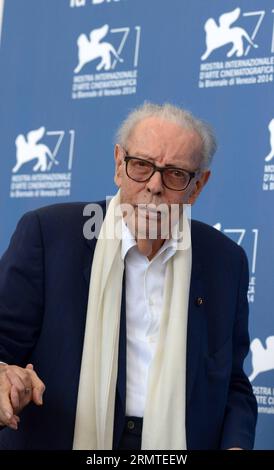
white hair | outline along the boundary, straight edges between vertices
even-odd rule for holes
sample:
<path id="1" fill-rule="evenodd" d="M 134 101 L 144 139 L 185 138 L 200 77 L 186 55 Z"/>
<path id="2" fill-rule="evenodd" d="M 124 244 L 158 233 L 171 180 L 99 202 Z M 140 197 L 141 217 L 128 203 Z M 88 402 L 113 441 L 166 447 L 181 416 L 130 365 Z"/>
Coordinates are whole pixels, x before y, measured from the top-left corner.
<path id="1" fill-rule="evenodd" d="M 162 119 L 176 124 L 184 128 L 189 129 L 195 132 L 200 136 L 202 143 L 202 158 L 201 169 L 205 169 L 210 166 L 213 156 L 216 151 L 217 145 L 213 130 L 207 123 L 193 116 L 190 112 L 169 103 L 167 103 L 160 105 L 148 102 L 145 103 L 131 112 L 122 123 L 116 134 L 116 142 L 126 149 L 128 142 L 135 127 L 140 121 L 150 117 L 158 117 Z"/>

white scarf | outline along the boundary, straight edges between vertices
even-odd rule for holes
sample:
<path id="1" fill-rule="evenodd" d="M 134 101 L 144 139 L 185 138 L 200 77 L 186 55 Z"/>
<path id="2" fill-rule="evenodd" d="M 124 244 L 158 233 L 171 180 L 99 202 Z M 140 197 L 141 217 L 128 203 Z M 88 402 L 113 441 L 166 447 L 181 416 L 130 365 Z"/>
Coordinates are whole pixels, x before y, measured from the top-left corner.
<path id="1" fill-rule="evenodd" d="M 119 191 L 109 205 L 96 245 L 93 261 L 90 282 L 85 334 L 78 394 L 73 449 L 82 450 L 112 450 L 115 399 L 118 364 L 118 353 L 122 283 L 124 266 L 121 256 L 121 238 L 119 234 L 113 239 L 106 235 L 114 232 L 113 226 L 117 219 L 120 197 Z M 157 348 L 150 368 L 146 402 L 143 421 L 142 442 L 142 449 L 167 449 L 186 449 L 185 420 L 186 335 L 191 266 L 191 247 L 189 226 L 184 217 L 184 249 L 180 249 L 168 262 L 166 273 L 164 297 Z M 121 226 L 118 233 L 122 233 Z"/>

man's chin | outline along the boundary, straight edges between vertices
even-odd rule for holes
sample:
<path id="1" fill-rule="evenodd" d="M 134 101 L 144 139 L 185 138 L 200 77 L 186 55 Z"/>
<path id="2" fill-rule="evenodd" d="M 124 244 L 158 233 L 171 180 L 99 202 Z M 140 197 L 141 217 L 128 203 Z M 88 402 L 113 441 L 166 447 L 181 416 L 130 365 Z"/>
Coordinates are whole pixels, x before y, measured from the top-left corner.
<path id="1" fill-rule="evenodd" d="M 156 206 L 157 205 L 146 203 L 139 203 L 131 206 L 131 210 L 127 209 L 124 213 L 124 220 L 137 241 L 139 239 L 144 240 L 165 240 L 171 237 L 171 218 L 170 207 L 164 204 Z"/>
<path id="2" fill-rule="evenodd" d="M 153 219 L 145 217 L 144 220 L 140 220 L 140 217 L 138 220 L 135 227 L 135 239 L 152 240 L 157 240 L 169 238 L 169 233 L 168 226 L 162 223 L 161 219 Z"/>

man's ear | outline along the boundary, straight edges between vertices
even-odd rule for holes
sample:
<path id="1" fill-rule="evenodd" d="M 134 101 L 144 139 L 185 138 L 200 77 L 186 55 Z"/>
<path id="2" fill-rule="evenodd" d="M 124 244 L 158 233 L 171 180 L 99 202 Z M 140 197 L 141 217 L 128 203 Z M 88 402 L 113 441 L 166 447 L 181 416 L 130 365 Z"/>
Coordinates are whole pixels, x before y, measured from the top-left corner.
<path id="1" fill-rule="evenodd" d="M 189 195 L 187 203 L 192 205 L 192 203 L 193 205 L 201 192 L 203 188 L 206 184 L 211 174 L 212 173 L 208 170 L 205 170 L 201 175 L 198 180 L 195 181 L 195 183 L 194 187 Z"/>
<path id="2" fill-rule="evenodd" d="M 123 157 L 124 155 L 123 150 L 119 144 L 116 144 L 115 147 L 114 151 L 115 165 L 115 173 L 114 180 L 117 186 L 120 188 L 122 180 L 122 173 Z"/>

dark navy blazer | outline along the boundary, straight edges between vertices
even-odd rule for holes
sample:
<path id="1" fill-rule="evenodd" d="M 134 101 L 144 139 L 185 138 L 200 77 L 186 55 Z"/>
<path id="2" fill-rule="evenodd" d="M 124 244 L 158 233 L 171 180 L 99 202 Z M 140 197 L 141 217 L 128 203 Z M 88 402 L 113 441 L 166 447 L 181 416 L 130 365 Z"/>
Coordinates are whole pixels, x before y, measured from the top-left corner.
<path id="1" fill-rule="evenodd" d="M 86 219 L 83 215 L 84 203 L 70 203 L 50 206 L 27 213 L 20 221 L 8 247 L 0 262 L 0 360 L 23 367 L 29 362 L 33 363 L 36 371 L 46 385 L 43 407 L 31 404 L 23 410 L 18 432 L 5 427 L 0 433 L 0 449 L 72 449 L 78 387 L 86 316 L 90 273 L 96 240 L 86 240 L 83 235 L 83 226 Z M 248 449 L 253 447 L 256 419 L 256 403 L 251 387 L 243 370 L 243 362 L 249 348 L 247 291 L 248 281 L 248 270 L 246 257 L 242 249 L 218 231 L 200 222 L 192 221 L 192 270 L 189 303 L 187 341 L 186 414 L 186 432 L 188 449 L 215 449 L 236 446 Z M 119 351 L 119 361 L 115 408 L 114 439 L 114 448 L 116 448 L 124 425 L 126 390 L 126 331 L 125 289 L 123 289 Z"/>

